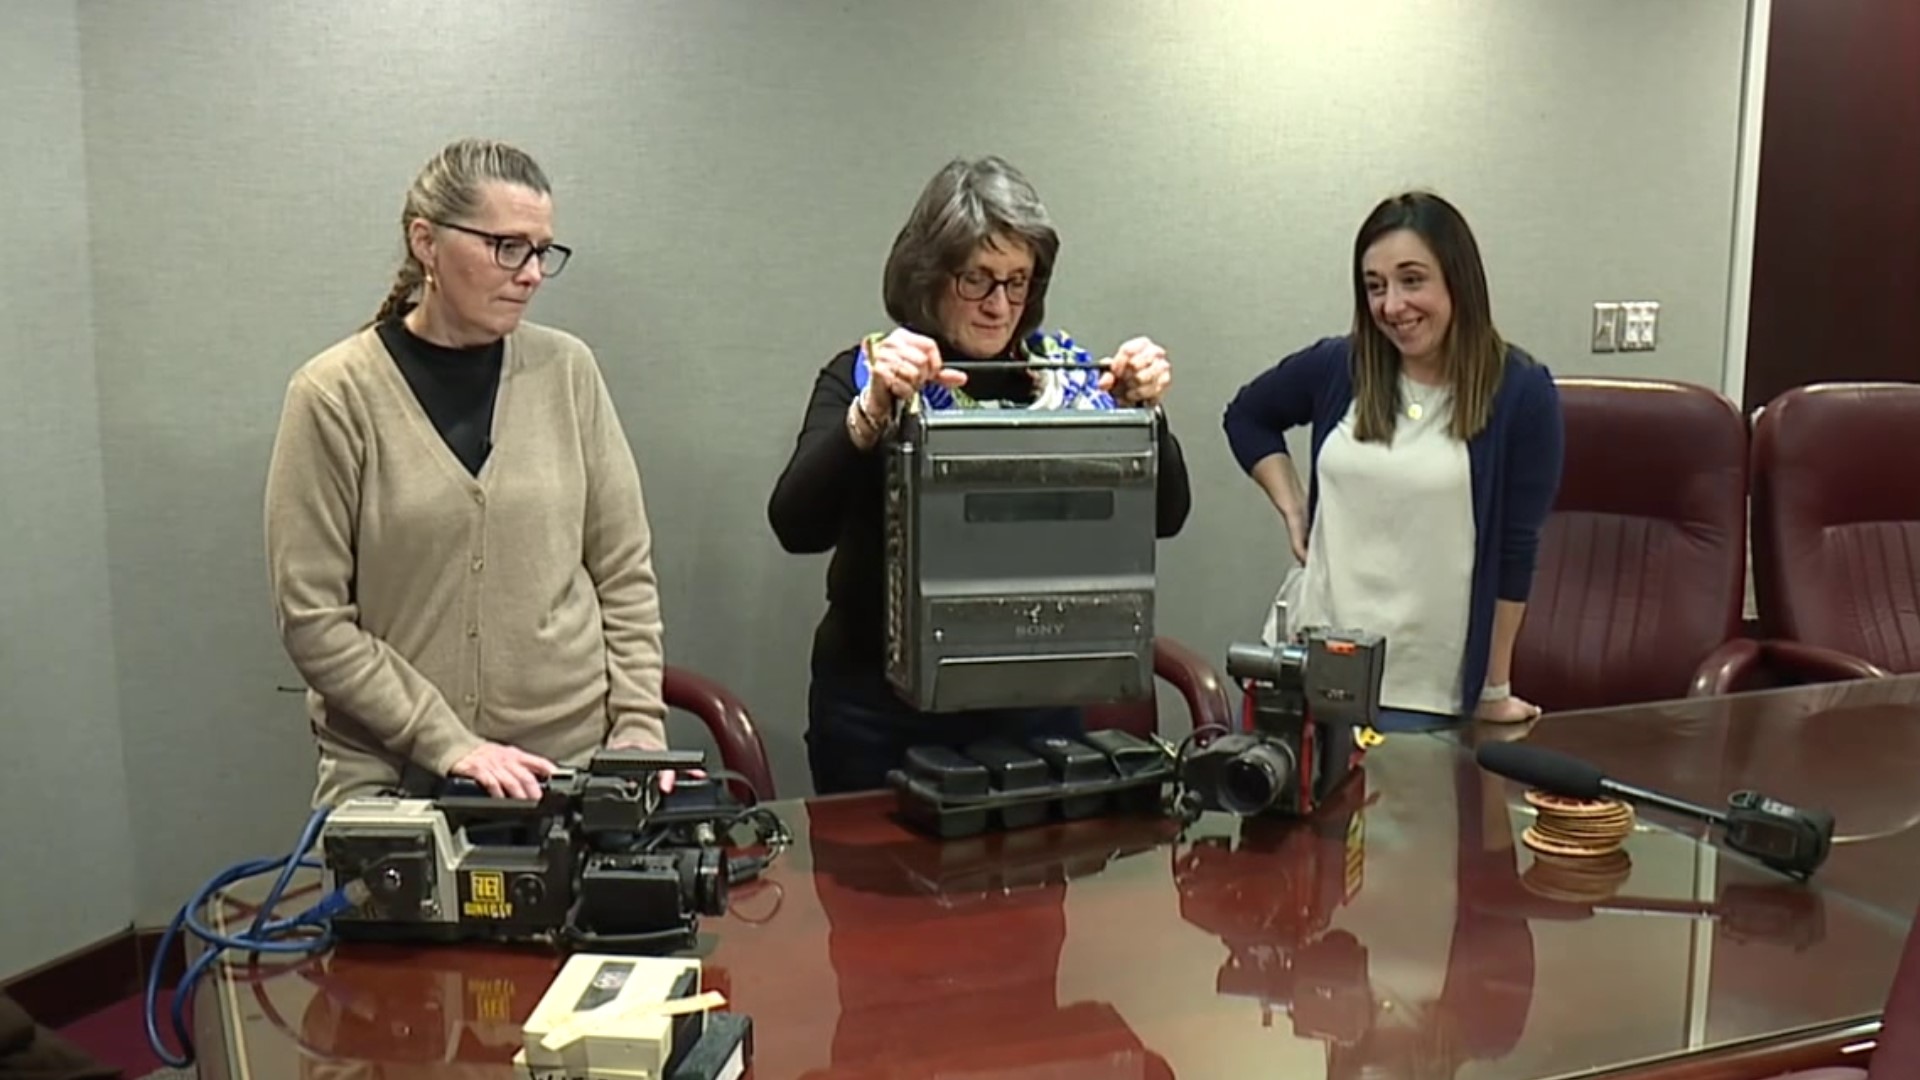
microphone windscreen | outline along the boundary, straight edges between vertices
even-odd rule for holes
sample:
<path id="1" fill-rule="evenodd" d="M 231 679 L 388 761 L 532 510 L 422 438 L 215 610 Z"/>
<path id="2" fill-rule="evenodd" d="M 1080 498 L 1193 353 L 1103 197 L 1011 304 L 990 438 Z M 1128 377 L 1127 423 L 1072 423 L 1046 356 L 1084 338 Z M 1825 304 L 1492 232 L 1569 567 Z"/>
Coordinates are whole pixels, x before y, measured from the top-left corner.
<path id="1" fill-rule="evenodd" d="M 1595 799 L 1603 797 L 1602 782 L 1605 776 L 1598 767 L 1565 754 L 1520 742 L 1491 742 L 1480 745 L 1476 753 L 1476 760 L 1481 767 L 1496 774 L 1548 792 L 1578 798 Z"/>

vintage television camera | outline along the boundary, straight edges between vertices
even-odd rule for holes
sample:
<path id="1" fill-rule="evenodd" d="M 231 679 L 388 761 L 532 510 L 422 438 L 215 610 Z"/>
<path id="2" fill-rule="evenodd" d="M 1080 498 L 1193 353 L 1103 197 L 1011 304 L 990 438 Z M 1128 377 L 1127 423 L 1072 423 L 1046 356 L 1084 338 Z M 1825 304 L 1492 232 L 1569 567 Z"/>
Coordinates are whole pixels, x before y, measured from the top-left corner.
<path id="1" fill-rule="evenodd" d="M 1177 809 L 1189 815 L 1205 810 L 1220 810 L 1244 816 L 1266 813 L 1293 817 L 1310 813 L 1347 779 L 1377 736 L 1371 727 L 1378 717 L 1386 643 L 1378 634 L 1306 627 L 1294 639 L 1271 645 L 1235 644 L 1228 648 L 1226 674 L 1242 685 L 1244 730 L 1220 735 L 1189 750 L 1181 759 Z"/>
<path id="2" fill-rule="evenodd" d="M 670 795 L 660 791 L 660 772 L 701 768 L 701 752 L 616 750 L 599 752 L 585 771 L 562 769 L 549 778 L 538 801 L 493 798 L 457 780 L 432 797 L 378 796 L 351 799 L 329 812 L 320 835 L 326 883 L 358 901 L 331 923 L 340 939 L 411 940 L 548 940 L 605 951 L 668 952 L 692 944 L 700 917 L 724 915 L 730 886 L 758 872 L 788 841 L 784 826 L 768 810 L 738 806 L 718 780 L 680 776 Z M 723 846 L 731 827 L 744 821 L 755 825 L 770 847 L 766 858 L 727 859 Z"/>
<path id="3" fill-rule="evenodd" d="M 885 500 L 885 667 L 894 692 L 918 710 L 944 712 L 977 708 L 1082 705 L 1145 699 L 1152 692 L 1158 459 L 1157 422 L 1152 410 L 920 409 L 917 399 L 900 416 L 887 446 Z"/>

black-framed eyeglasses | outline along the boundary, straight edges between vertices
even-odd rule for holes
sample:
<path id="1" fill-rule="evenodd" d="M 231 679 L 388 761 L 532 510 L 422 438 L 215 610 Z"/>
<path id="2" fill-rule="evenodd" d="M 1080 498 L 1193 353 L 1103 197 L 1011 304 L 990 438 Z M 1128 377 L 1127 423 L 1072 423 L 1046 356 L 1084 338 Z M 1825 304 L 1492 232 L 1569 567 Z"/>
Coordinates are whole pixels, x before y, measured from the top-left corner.
<path id="1" fill-rule="evenodd" d="M 543 276 L 556 277 L 564 268 L 573 252 L 570 247 L 555 243 L 537 246 L 524 237 L 493 233 L 450 222 L 434 221 L 436 225 L 478 237 L 489 241 L 496 264 L 502 269 L 517 272 L 536 256 L 540 259 Z"/>
<path id="2" fill-rule="evenodd" d="M 956 292 L 961 299 L 971 302 L 985 301 L 996 289 L 1004 287 L 1007 300 L 1014 304 L 1025 303 L 1031 283 L 1028 275 L 1020 274 L 1003 280 L 981 270 L 966 270 L 953 273 Z"/>

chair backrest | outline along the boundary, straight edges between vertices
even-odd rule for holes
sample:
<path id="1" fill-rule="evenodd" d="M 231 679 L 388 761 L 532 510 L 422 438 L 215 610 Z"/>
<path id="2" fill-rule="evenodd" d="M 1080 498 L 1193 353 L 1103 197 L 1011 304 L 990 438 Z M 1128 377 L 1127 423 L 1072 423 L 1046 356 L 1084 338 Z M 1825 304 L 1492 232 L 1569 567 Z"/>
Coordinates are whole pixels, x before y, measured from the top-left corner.
<path id="1" fill-rule="evenodd" d="M 1736 405 L 1708 388 L 1680 382 L 1642 379 L 1564 378 L 1557 380 L 1563 410 L 1565 452 L 1561 486 L 1542 536 L 1536 575 L 1514 660 L 1514 691 L 1549 711 L 1685 697 L 1698 665 L 1720 644 L 1740 634 L 1745 593 L 1747 428 Z"/>
<path id="2" fill-rule="evenodd" d="M 663 696 L 668 707 L 688 712 L 700 719 L 715 742 L 725 768 L 746 778 L 761 801 L 776 798 L 774 782 L 763 744 L 746 708 L 739 698 L 718 682 L 690 670 L 669 665 L 664 672 Z M 736 796 L 745 800 L 750 796 L 735 784 L 730 786 Z"/>
<path id="3" fill-rule="evenodd" d="M 1833 383 L 1795 388 L 1770 401 L 1755 417 L 1753 437 L 1753 544 L 1756 601 L 1764 633 L 1848 653 L 1895 672 L 1920 672 L 1920 383 Z"/>

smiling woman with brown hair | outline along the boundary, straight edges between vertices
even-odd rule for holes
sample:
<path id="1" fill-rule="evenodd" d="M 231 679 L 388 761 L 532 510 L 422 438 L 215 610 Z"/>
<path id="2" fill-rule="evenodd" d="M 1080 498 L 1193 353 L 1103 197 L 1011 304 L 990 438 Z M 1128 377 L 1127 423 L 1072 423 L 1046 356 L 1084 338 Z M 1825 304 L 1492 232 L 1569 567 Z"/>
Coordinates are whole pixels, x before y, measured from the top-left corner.
<path id="1" fill-rule="evenodd" d="M 1540 534 L 1559 485 L 1563 444 L 1559 398 L 1550 372 L 1496 331 L 1479 247 L 1461 213 L 1440 196 L 1417 192 L 1391 197 L 1375 207 L 1356 235 L 1352 259 L 1354 313 L 1351 331 L 1291 355 L 1243 387 L 1225 410 L 1224 427 L 1233 453 L 1280 513 L 1301 570 L 1287 579 L 1289 626 L 1272 628 L 1282 636 L 1314 624 L 1364 629 L 1386 636 L 1383 730 L 1437 726 L 1466 717 L 1503 722 L 1531 720 L 1540 710 L 1509 692 L 1510 663 L 1532 581 Z M 1303 497 L 1284 439 L 1288 430 L 1311 424 L 1310 492 Z"/>
<path id="2" fill-rule="evenodd" d="M 524 151 L 493 140 L 461 140 L 436 153 L 412 183 L 400 221 L 406 252 L 395 283 L 371 324 L 305 363 L 290 380 L 265 490 L 270 579 L 285 649 L 309 687 L 309 713 L 319 752 L 315 806 L 396 785 L 409 772 L 470 778 L 495 795 L 532 798 L 556 764 L 582 766 L 600 745 L 664 746 L 662 626 L 639 473 L 594 356 L 579 338 L 523 319 L 542 283 L 565 268 L 571 251 L 554 240 L 551 188 L 539 166 Z"/>

